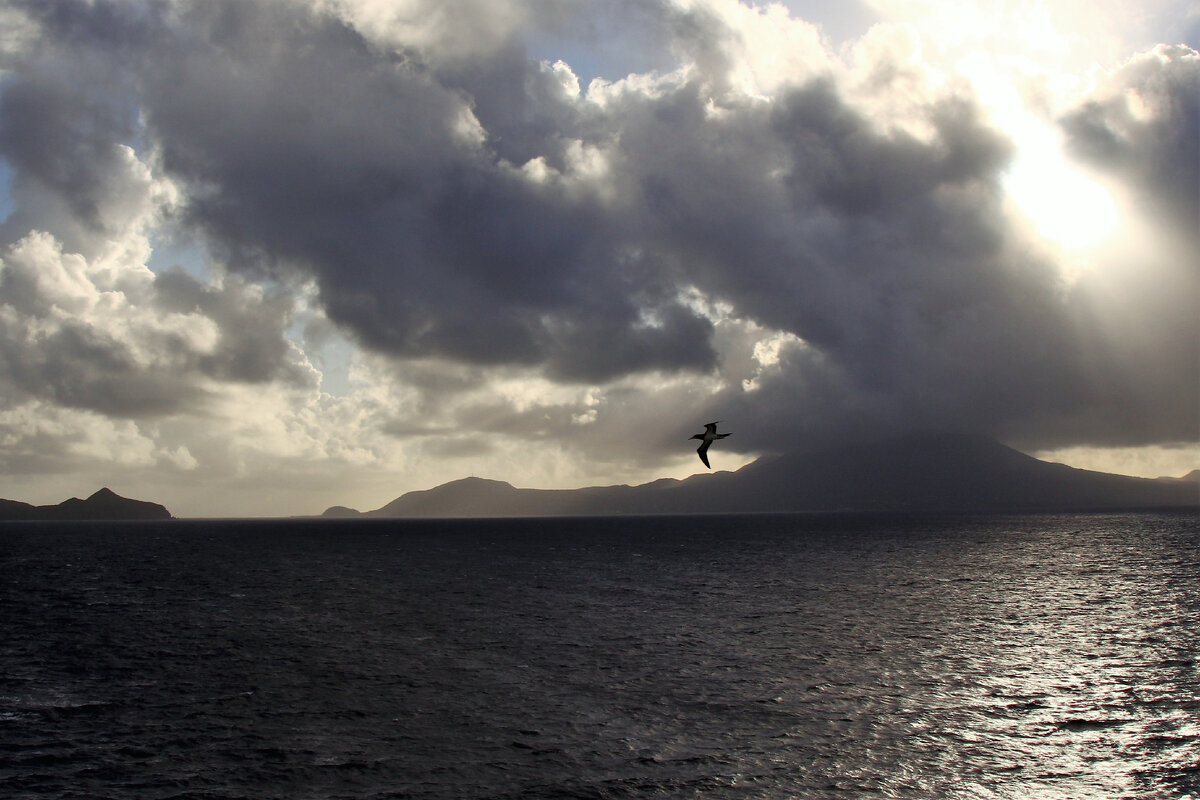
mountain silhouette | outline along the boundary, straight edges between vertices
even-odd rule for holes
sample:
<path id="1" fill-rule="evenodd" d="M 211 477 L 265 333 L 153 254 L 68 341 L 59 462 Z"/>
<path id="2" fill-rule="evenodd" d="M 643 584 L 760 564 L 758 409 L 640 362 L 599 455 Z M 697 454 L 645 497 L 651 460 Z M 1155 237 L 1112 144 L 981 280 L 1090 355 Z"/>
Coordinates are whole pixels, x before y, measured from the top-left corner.
<path id="1" fill-rule="evenodd" d="M 56 505 L 35 506 L 24 502 L 0 499 L 0 520 L 17 520 L 60 521 L 93 520 L 102 521 L 171 519 L 172 515 L 164 506 L 154 503 L 125 498 L 116 494 L 106 487 L 99 490 L 84 500 L 71 498 Z"/>
<path id="2" fill-rule="evenodd" d="M 1146 479 L 1091 471 L 1045 462 L 984 437 L 954 434 L 919 434 L 879 442 L 818 449 L 757 460 L 737 471 L 695 475 L 684 480 L 664 479 L 637 486 L 624 485 L 564 490 L 520 489 L 502 481 L 468 478 L 405 494 L 364 516 L 377 517 L 474 517 L 814 511 L 959 512 L 1059 510 L 1063 511 L 1200 506 L 1200 482 L 1183 479 Z M 327 516 L 352 516 L 357 512 L 340 506 L 326 511 Z"/>

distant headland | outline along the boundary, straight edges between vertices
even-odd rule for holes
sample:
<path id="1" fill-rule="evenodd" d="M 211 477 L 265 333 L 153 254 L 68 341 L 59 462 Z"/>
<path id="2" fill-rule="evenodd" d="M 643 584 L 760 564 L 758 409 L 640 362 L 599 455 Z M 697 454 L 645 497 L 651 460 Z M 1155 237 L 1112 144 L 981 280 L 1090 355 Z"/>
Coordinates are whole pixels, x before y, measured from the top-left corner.
<path id="1" fill-rule="evenodd" d="M 73 497 L 58 504 L 37 506 L 20 501 L 0 499 L 0 521 L 84 521 L 151 520 L 172 519 L 171 513 L 162 505 L 123 497 L 107 488 L 103 488 L 83 500 Z"/>

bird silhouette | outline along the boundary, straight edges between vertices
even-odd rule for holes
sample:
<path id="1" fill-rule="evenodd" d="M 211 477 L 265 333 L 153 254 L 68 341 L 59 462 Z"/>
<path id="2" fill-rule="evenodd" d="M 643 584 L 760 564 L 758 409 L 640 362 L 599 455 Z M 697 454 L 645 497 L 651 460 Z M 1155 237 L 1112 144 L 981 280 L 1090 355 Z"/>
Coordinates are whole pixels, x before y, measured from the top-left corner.
<path id="1" fill-rule="evenodd" d="M 697 449 L 697 452 L 701 461 L 707 468 L 712 469 L 707 456 L 707 452 L 710 445 L 714 440 L 722 439 L 730 435 L 729 433 L 717 434 L 716 429 L 719 421 L 706 424 L 704 433 L 692 435 L 689 439 L 700 439 L 701 443 Z"/>

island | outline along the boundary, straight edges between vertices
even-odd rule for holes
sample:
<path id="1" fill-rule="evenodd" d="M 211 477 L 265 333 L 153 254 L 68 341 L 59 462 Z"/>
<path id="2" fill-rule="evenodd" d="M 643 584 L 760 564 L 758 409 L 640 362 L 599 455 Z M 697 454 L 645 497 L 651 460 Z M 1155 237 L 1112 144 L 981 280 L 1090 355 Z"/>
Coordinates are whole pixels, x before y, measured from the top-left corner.
<path id="1" fill-rule="evenodd" d="M 164 506 L 156 503 L 125 498 L 105 487 L 85 499 L 73 497 L 58 504 L 37 506 L 20 501 L 0 499 L 0 521 L 90 521 L 147 520 L 160 520 L 174 518 Z"/>

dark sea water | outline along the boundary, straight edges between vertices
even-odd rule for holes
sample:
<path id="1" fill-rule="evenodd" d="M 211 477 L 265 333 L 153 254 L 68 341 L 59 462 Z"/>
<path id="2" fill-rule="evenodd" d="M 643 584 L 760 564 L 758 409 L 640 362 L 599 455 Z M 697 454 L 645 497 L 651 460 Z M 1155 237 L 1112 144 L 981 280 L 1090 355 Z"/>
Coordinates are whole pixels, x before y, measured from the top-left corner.
<path id="1" fill-rule="evenodd" d="M 9 524 L 0 526 L 0 798 L 1182 798 L 1200 792 L 1200 517 L 1180 513 L 993 517 L 722 516 L 718 517 L 440 522 L 358 521 L 183 521 L 113 524 Z"/>

